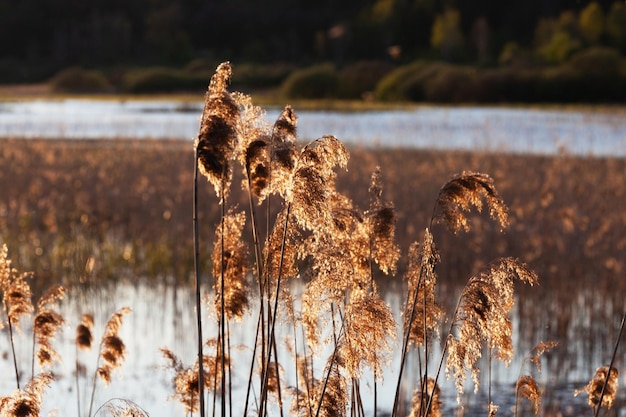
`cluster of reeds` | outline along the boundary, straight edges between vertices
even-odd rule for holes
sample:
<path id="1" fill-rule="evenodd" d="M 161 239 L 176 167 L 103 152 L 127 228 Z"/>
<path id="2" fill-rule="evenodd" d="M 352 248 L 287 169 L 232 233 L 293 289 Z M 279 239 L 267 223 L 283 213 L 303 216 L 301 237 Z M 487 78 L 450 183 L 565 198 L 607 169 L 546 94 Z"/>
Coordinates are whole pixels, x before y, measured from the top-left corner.
<path id="1" fill-rule="evenodd" d="M 15 375 L 16 389 L 11 395 L 0 397 L 0 415 L 10 417 L 32 417 L 39 416 L 43 405 L 43 395 L 45 390 L 55 379 L 53 366 L 62 360 L 53 343 L 56 336 L 66 323 L 65 319 L 53 306 L 65 297 L 65 290 L 62 286 L 54 285 L 46 291 L 34 302 L 29 280 L 33 277 L 31 273 L 21 273 L 11 265 L 7 246 L 3 245 L 0 249 L 0 288 L 4 313 L 4 317 L 0 322 L 1 327 L 7 326 Z M 113 314 L 107 323 L 100 343 L 96 368 L 93 378 L 90 404 L 87 416 L 91 417 L 96 388 L 96 382 L 98 378 L 108 384 L 111 380 L 111 372 L 123 364 L 125 353 L 125 346 L 118 334 L 123 316 L 131 310 L 126 307 Z M 31 319 L 32 338 L 30 375 L 21 368 L 17 358 L 16 347 L 16 333 L 21 331 L 21 322 L 27 318 Z M 77 349 L 90 349 L 93 341 L 92 330 L 94 324 L 92 315 L 84 315 L 80 323 L 77 327 L 76 344 Z M 76 359 L 76 384 L 78 403 L 78 416 L 82 415 L 80 404 L 80 392 L 79 375 L 84 372 L 85 366 L 79 362 L 77 354 Z M 133 409 L 130 405 L 124 409 Z"/>
<path id="2" fill-rule="evenodd" d="M 334 136 L 324 136 L 299 148 L 297 137 L 297 115 L 288 105 L 273 125 L 266 124 L 263 110 L 253 105 L 249 96 L 227 91 L 232 69 L 229 63 L 220 64 L 208 87 L 195 150 L 194 207 L 198 356 L 194 366 L 187 367 L 168 349 L 162 350 L 174 372 L 175 397 L 183 403 L 188 414 L 207 415 L 205 396 L 208 391 L 213 397 L 213 413 L 233 413 L 230 323 L 249 311 L 258 312 L 257 327 L 242 414 L 268 415 L 274 397 L 279 414 L 285 414 L 285 394 L 291 396 L 290 414 L 306 416 L 364 416 L 361 377 L 369 371 L 374 377 L 374 417 L 377 412 L 376 385 L 389 361 L 397 331 L 392 311 L 380 297 L 375 274 L 395 275 L 400 251 L 395 239 L 396 214 L 392 203 L 384 199 L 380 170 L 372 173 L 369 208 L 361 209 L 335 187 L 336 168 L 346 168 L 349 156 L 347 149 Z M 470 230 L 473 212 L 485 210 L 501 229 L 508 225 L 508 211 L 490 176 L 468 170 L 451 178 L 441 188 L 422 239 L 411 246 L 405 278 L 409 290 L 403 313 L 402 350 L 392 417 L 403 414 L 402 379 L 408 354 L 418 357 L 421 383 L 413 393 L 411 416 L 442 415 L 439 382 L 442 370 L 455 380 L 460 400 L 467 372 L 471 373 L 476 391 L 479 385 L 479 360 L 486 352 L 490 367 L 492 359 L 510 363 L 513 357 L 511 311 L 515 302 L 515 283 L 537 284 L 539 278 L 526 264 L 512 257 L 497 258 L 469 278 L 441 341 L 440 361 L 433 367 L 432 348 L 442 324 L 446 321 L 444 310 L 436 301 L 437 267 L 441 257 L 431 232 L 436 223 L 445 223 L 453 233 Z M 199 195 L 198 174 L 203 175 L 215 190 L 222 213 L 211 255 L 213 282 L 208 305 L 216 320 L 210 345 L 215 354 L 206 356 L 203 335 L 203 293 L 197 204 Z M 238 162 L 243 172 L 243 188 L 248 191 L 248 215 L 228 203 L 234 170 Z M 521 377 L 517 394 L 531 400 L 538 407 L 539 390 L 531 377 Z M 277 341 L 277 317 L 291 332 L 290 340 Z M 249 251 L 241 238 L 246 221 L 250 222 L 253 246 Z M 277 343 L 288 344 L 292 358 L 278 358 Z M 298 295 L 289 290 L 291 280 L 302 280 L 305 289 Z M 282 378 L 285 361 L 292 361 L 295 374 Z M 552 345 L 543 343 L 533 357 L 534 363 L 544 350 Z M 489 396 L 489 415 L 495 415 L 498 409 Z M 254 253 L 254 265 L 248 265 L 248 252 Z"/>

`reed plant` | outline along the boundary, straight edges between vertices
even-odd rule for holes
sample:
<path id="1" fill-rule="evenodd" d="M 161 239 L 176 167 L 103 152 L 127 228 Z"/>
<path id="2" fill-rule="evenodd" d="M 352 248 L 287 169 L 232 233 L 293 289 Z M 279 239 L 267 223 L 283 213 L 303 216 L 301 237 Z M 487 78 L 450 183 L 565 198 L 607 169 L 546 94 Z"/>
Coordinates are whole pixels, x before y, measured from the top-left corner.
<path id="1" fill-rule="evenodd" d="M 382 173 L 378 168 L 372 173 L 369 191 L 369 207 L 363 210 L 336 188 L 337 168 L 346 168 L 350 153 L 338 139 L 328 134 L 303 146 L 297 143 L 297 115 L 288 105 L 272 126 L 263 119 L 264 112 L 243 94 L 227 91 L 232 69 L 229 63 L 220 64 L 209 85 L 195 147 L 194 210 L 195 237 L 199 231 L 197 206 L 199 194 L 198 173 L 205 177 L 216 193 L 221 212 L 211 257 L 213 282 L 203 299 L 200 269 L 196 269 L 198 340 L 198 361 L 193 367 L 185 367 L 168 348 L 163 351 L 175 373 L 176 398 L 182 402 L 187 413 L 206 414 L 204 398 L 207 391 L 213 395 L 213 414 L 219 397 L 222 417 L 233 412 L 229 338 L 230 323 L 249 311 L 259 314 L 243 415 L 247 415 L 253 402 L 260 417 L 270 414 L 270 394 L 277 399 L 277 411 L 283 416 L 286 393 L 292 397 L 290 413 L 305 416 L 360 416 L 365 414 L 361 390 L 364 371 L 374 375 L 374 393 L 385 368 L 389 366 L 397 332 L 396 322 L 388 305 L 380 298 L 376 276 L 395 275 L 401 251 L 395 240 L 396 216 L 393 204 L 383 198 Z M 509 364 L 513 357 L 511 311 L 515 303 L 516 283 L 538 284 L 538 275 L 523 262 L 513 257 L 498 257 L 469 277 L 454 311 L 448 320 L 436 297 L 437 269 L 442 257 L 431 230 L 442 222 L 455 236 L 470 230 L 477 212 L 485 211 L 501 231 L 509 225 L 509 212 L 490 175 L 464 170 L 441 186 L 422 239 L 411 246 L 405 278 L 408 291 L 404 309 L 401 356 L 392 416 L 400 415 L 406 401 L 402 397 L 402 378 L 408 355 L 416 354 L 420 367 L 420 386 L 414 390 L 411 416 L 441 415 L 439 379 L 443 371 L 455 381 L 460 401 L 466 376 L 470 372 L 476 391 L 479 385 L 479 360 L 486 352 L 491 370 L 491 359 Z M 239 162 L 243 177 L 242 186 L 248 196 L 252 250 L 244 246 L 245 213 L 227 203 L 235 166 Z M 216 358 L 213 369 L 205 369 L 201 300 L 210 298 L 209 309 L 215 312 Z M 292 355 L 294 374 L 283 377 L 286 358 L 279 357 L 276 325 L 279 317 L 291 330 L 292 338 L 284 341 Z M 433 367 L 432 348 L 446 319 L 450 327 L 441 340 L 440 359 Z M 519 394 L 538 402 L 531 394 L 532 380 L 521 378 Z M 301 280 L 304 288 L 301 294 L 292 294 L 289 282 Z M 499 408 L 492 403 L 489 380 L 488 413 L 494 416 Z M 199 246 L 196 239 L 195 265 L 201 265 Z M 247 266 L 248 253 L 254 253 L 255 266 Z M 212 384 L 203 380 L 213 372 Z M 374 416 L 379 406 L 374 394 Z M 259 301 L 253 301 L 255 288 Z"/>

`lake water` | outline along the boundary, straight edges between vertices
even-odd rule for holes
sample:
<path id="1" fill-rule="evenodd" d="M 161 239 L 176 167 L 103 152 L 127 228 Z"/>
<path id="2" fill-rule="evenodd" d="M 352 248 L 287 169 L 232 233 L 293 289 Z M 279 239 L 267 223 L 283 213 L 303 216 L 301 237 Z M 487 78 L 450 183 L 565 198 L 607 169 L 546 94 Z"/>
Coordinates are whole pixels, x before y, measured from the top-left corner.
<path id="1" fill-rule="evenodd" d="M 312 140 L 327 134 L 334 135 L 345 143 L 373 147 L 383 146 L 525 152 L 547 154 L 566 152 L 573 154 L 626 156 L 626 112 L 620 108 L 559 110 L 494 107 L 440 107 L 426 106 L 408 110 L 370 111 L 354 112 L 302 111 L 297 110 L 299 137 L 304 140 Z M 0 137 L 111 138 L 121 137 L 144 138 L 172 138 L 191 141 L 197 135 L 199 119 L 202 109 L 202 102 L 144 101 L 105 101 L 69 99 L 64 100 L 0 102 Z M 266 116 L 269 122 L 274 122 L 281 109 L 269 109 Z"/>

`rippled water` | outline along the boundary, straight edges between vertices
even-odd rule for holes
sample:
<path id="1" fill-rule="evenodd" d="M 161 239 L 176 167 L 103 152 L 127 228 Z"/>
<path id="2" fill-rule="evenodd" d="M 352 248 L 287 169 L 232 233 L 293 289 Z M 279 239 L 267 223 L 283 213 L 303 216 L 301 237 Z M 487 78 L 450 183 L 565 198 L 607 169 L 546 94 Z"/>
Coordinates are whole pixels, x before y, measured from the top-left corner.
<path id="1" fill-rule="evenodd" d="M 312 140 L 327 134 L 334 135 L 346 143 L 368 146 L 398 146 L 524 152 L 549 154 L 562 153 L 626 156 L 626 114 L 619 109 L 592 110 L 588 109 L 555 110 L 493 107 L 420 107 L 412 110 L 348 112 L 322 111 L 297 111 L 299 136 L 304 140 Z M 132 137 L 141 138 L 173 138 L 189 140 L 196 136 L 202 107 L 200 102 L 148 101 L 104 101 L 70 99 L 55 101 L 0 102 L 0 136 L 27 137 L 97 138 Z M 279 114 L 280 109 L 270 109 L 267 113 L 267 122 L 273 122 Z"/>
<path id="2" fill-rule="evenodd" d="M 75 328 L 82 314 L 93 313 L 95 319 L 94 338 L 96 346 L 104 325 L 112 313 L 124 306 L 131 306 L 134 311 L 125 317 L 120 334 L 127 347 L 126 360 L 121 369 L 114 371 L 111 386 L 105 387 L 99 380 L 93 411 L 109 399 L 121 398 L 135 402 L 153 417 L 165 417 L 184 414 L 181 404 L 167 399 L 173 393 L 171 383 L 172 373 L 164 368 L 165 362 L 158 348 L 168 347 L 189 366 L 195 360 L 196 338 L 194 304 L 194 295 L 191 289 L 143 285 L 135 286 L 119 285 L 108 289 L 71 295 L 63 301 L 60 310 L 68 323 L 54 344 L 64 361 L 55 368 L 56 379 L 44 397 L 44 414 L 56 410 L 60 415 L 78 415 L 76 384 L 73 373 L 77 353 L 74 346 Z M 574 389 L 583 387 L 589 378 L 589 364 L 583 362 L 591 359 L 595 365 L 599 359 L 583 348 L 567 354 L 573 355 L 569 368 L 558 370 L 560 359 L 551 364 L 544 361 L 543 373 L 538 375 L 538 379 L 544 389 L 544 405 L 552 407 L 564 416 L 577 416 L 589 412 L 585 395 L 573 397 Z M 540 326 L 544 319 L 540 313 L 535 318 L 521 317 L 516 310 L 513 315 L 516 356 L 509 368 L 494 361 L 492 375 L 492 400 L 502 408 L 498 415 L 511 415 L 514 404 L 514 385 L 520 371 L 529 340 L 522 340 L 528 332 L 523 328 Z M 256 324 L 256 314 L 251 314 L 241 324 L 231 324 L 231 343 L 233 347 L 233 383 L 235 415 L 241 416 Z M 399 346 L 396 346 L 391 364 L 386 368 L 383 384 L 378 385 L 378 407 L 383 415 L 391 409 L 399 364 Z M 477 395 L 472 394 L 472 384 L 467 382 L 464 403 L 466 416 L 484 416 L 483 404 L 487 404 L 487 363 L 482 361 L 482 387 Z M 78 360 L 87 367 L 87 375 L 79 380 L 81 408 L 86 412 L 96 360 L 95 347 L 93 352 L 78 352 Z M 0 390 L 6 394 L 15 388 L 7 332 L 0 335 L 0 351 L 4 353 L 0 366 L 5 377 L 0 380 Z M 17 341 L 18 361 L 24 380 L 30 376 L 30 356 L 29 327 L 25 322 Z M 458 412 L 454 384 L 442 377 L 440 381 L 446 416 Z M 293 358 L 279 342 L 279 355 L 283 370 L 283 384 L 294 384 Z M 373 387 L 371 375 L 365 373 L 362 392 L 366 414 L 373 415 Z M 413 389 L 418 375 L 416 358 L 410 356 L 403 379 L 409 391 Z M 404 301 L 402 292 L 392 289 L 384 295 L 400 323 L 399 309 Z M 210 317 L 206 314 L 203 333 L 208 338 L 216 336 L 216 328 Z M 578 304 L 578 316 L 593 317 L 593 308 L 586 304 Z M 277 335 L 279 341 L 292 338 L 291 330 L 280 327 Z M 571 323 L 572 340 L 560 341 L 573 344 L 582 336 L 575 331 L 577 324 Z M 596 333 L 604 329 L 591 327 L 586 330 L 592 338 L 607 337 Z M 433 364 L 439 359 L 439 349 L 433 349 Z M 617 407 L 619 417 L 625 415 L 626 409 Z M 545 311 L 547 305 L 537 304 L 537 310 Z M 325 355 L 315 360 L 322 364 Z"/>

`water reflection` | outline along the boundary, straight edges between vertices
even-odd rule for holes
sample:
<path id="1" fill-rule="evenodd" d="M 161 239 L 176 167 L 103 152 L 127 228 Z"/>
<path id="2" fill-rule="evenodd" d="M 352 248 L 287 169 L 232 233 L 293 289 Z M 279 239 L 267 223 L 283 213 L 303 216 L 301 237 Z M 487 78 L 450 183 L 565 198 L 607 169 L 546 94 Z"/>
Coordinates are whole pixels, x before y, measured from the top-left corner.
<path id="1" fill-rule="evenodd" d="M 367 146 L 432 148 L 524 152 L 546 154 L 565 152 L 582 155 L 603 155 L 626 156 L 626 119 L 619 108 L 595 110 L 593 108 L 560 110 L 489 107 L 440 107 L 426 106 L 411 110 L 349 112 L 296 110 L 299 116 L 298 129 L 301 140 L 312 140 L 327 134 L 333 134 L 345 143 Z M 196 137 L 202 108 L 202 102 L 144 101 L 106 101 L 69 99 L 53 101 L 0 102 L 0 136 L 13 137 L 100 138 L 170 138 L 190 140 Z M 267 114 L 268 121 L 274 122 L 281 109 L 270 109 Z"/>
<path id="2" fill-rule="evenodd" d="M 134 401 L 154 417 L 184 415 L 181 405 L 167 399 L 171 394 L 171 375 L 164 367 L 165 361 L 159 351 L 159 347 L 168 347 L 188 365 L 195 360 L 194 294 L 190 288 L 153 285 L 118 285 L 110 288 L 75 292 L 62 302 L 61 311 L 68 323 L 57 340 L 56 346 L 64 361 L 55 371 L 56 380 L 48 390 L 44 399 L 44 415 L 56 409 L 59 415 L 77 415 L 77 396 L 74 375 L 76 352 L 74 345 L 75 327 L 84 313 L 93 313 L 96 325 L 94 331 L 95 340 L 99 339 L 104 325 L 112 313 L 124 306 L 132 306 L 133 312 L 125 318 L 120 334 L 127 347 L 127 358 L 121 370 L 115 371 L 111 385 L 107 387 L 98 382 L 94 410 L 108 399 L 119 398 Z M 603 291 L 583 290 L 560 295 L 549 285 L 545 288 L 525 291 L 519 296 L 513 316 L 516 357 L 509 368 L 494 362 L 492 372 L 492 400 L 501 407 L 500 415 L 511 415 L 514 404 L 514 384 L 522 369 L 523 356 L 539 341 L 555 340 L 560 344 L 554 351 L 545 354 L 543 371 L 537 378 L 546 389 L 541 407 L 550 415 L 574 416 L 589 412 L 585 396 L 573 397 L 573 390 L 584 386 L 598 366 L 608 363 L 616 338 L 624 295 Z M 234 370 L 233 387 L 239 399 L 244 395 L 257 317 L 252 313 L 243 323 L 231 325 Z M 464 416 L 484 416 L 487 391 L 486 358 L 482 365 L 482 387 L 477 395 L 472 394 L 472 385 L 468 382 L 463 400 L 465 405 Z M 392 408 L 399 357 L 397 351 L 384 376 L 385 384 L 377 386 L 379 409 L 383 412 Z M 80 352 L 77 359 L 87 367 L 87 375 L 80 378 L 80 402 L 83 409 L 89 400 L 92 373 L 96 362 L 96 350 L 90 353 Z M 3 395 L 8 395 L 14 388 L 7 332 L 0 340 L 0 350 L 3 354 L 2 366 L 6 376 L 0 382 Z M 399 311 L 404 301 L 403 287 L 397 283 L 383 289 L 384 299 L 394 310 L 397 320 L 401 320 Z M 25 326 L 17 341 L 19 367 L 23 370 L 30 369 L 29 329 Z M 441 380 L 445 414 L 459 413 L 453 382 Z M 410 356 L 404 379 L 407 399 L 418 377 L 416 358 Z M 284 370 L 285 385 L 294 384 L 292 358 L 284 346 L 279 353 Z M 366 374 L 362 386 L 364 398 L 371 399 L 373 394 L 372 376 Z M 618 416 L 624 416 L 624 390 L 614 406 Z M 452 288 L 439 295 L 444 299 L 455 298 L 462 288 Z M 211 318 L 206 316 L 204 335 L 210 337 L 214 333 Z M 626 356 L 622 348 L 615 367 L 622 370 Z M 290 329 L 282 329 L 278 340 L 291 337 Z M 373 402 L 364 404 L 367 415 L 372 413 Z M 434 348 L 433 357 L 438 360 L 439 350 Z M 23 379 L 28 379 L 30 372 L 24 372 Z M 242 415 L 238 409 L 234 415 Z M 529 298 L 530 291 L 536 292 Z"/>

